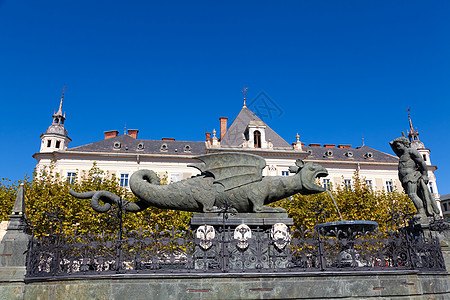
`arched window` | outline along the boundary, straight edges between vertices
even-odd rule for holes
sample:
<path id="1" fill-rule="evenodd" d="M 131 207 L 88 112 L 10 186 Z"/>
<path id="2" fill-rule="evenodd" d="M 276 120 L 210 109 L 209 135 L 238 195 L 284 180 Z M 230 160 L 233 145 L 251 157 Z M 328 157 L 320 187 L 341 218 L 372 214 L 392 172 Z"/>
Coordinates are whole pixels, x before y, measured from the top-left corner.
<path id="1" fill-rule="evenodd" d="M 256 130 L 255 132 L 254 130 L 254 147 L 257 148 L 261 148 L 261 135 L 260 131 Z"/>

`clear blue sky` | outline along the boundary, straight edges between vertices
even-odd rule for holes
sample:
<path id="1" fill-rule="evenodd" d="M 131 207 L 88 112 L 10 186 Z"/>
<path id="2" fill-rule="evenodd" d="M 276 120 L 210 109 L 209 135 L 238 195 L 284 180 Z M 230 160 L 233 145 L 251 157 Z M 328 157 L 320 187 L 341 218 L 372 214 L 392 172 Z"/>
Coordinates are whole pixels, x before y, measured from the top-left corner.
<path id="1" fill-rule="evenodd" d="M 411 107 L 414 126 L 418 128 L 421 139 L 431 151 L 431 161 L 439 167 L 436 173 L 440 194 L 450 193 L 449 127 L 450 71 L 450 1 L 263 1 L 128 1 L 24 1 L 0 0 L 0 97 L 1 101 L 0 156 L 0 176 L 16 180 L 27 174 L 31 174 L 36 162 L 31 155 L 39 150 L 40 135 L 50 125 L 52 112 L 57 109 L 62 88 L 67 85 L 64 107 L 72 147 L 100 140 L 106 130 L 118 129 L 122 132 L 124 126 L 140 129 L 139 137 L 149 139 L 173 137 L 179 140 L 203 140 L 205 130 L 219 129 L 219 117 L 226 116 L 233 120 L 242 106 L 242 86 L 248 86 L 248 101 L 252 99 L 261 91 L 265 91 L 281 111 L 264 120 L 288 142 L 293 142 L 298 131 L 304 143 L 350 144 L 360 146 L 364 135 L 366 145 L 393 154 L 387 143 L 408 129 L 407 107 Z"/>

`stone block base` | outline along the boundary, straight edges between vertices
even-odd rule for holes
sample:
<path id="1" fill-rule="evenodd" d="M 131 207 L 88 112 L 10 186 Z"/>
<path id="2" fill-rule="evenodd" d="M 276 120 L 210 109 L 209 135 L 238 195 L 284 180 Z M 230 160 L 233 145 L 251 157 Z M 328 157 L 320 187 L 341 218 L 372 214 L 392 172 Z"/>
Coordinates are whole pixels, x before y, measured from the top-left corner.
<path id="1" fill-rule="evenodd" d="M 379 299 L 450 299 L 449 279 L 447 273 L 426 274 L 409 271 L 401 272 L 369 272 L 347 273 L 289 273 L 267 274 L 173 274 L 164 276 L 158 275 L 120 275 L 105 277 L 82 277 L 27 280 L 25 286 L 9 285 L 0 285 L 0 296 L 7 296 L 7 299 L 156 299 L 307 299 L 366 299 L 370 298 Z"/>

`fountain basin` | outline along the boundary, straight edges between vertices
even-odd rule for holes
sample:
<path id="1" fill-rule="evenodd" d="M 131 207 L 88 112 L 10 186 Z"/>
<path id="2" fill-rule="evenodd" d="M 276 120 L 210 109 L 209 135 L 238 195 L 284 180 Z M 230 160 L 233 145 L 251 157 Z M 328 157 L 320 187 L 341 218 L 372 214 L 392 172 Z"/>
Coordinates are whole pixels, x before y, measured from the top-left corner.
<path id="1" fill-rule="evenodd" d="M 323 235 L 327 235 L 333 231 L 341 231 L 348 234 L 349 230 L 354 233 L 360 232 L 362 233 L 375 231 L 378 227 L 378 223 L 374 221 L 358 220 L 350 220 L 346 221 L 339 221 L 323 223 L 315 226 L 315 230 L 316 230 Z"/>

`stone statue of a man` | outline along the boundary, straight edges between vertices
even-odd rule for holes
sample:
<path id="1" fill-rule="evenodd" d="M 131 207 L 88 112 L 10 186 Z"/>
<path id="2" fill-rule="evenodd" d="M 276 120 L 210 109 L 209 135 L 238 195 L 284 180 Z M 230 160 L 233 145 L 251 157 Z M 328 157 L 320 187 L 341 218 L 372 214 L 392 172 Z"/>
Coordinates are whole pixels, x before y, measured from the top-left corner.
<path id="1" fill-rule="evenodd" d="M 403 132 L 403 136 L 396 139 L 390 142 L 390 146 L 399 158 L 398 172 L 400 180 L 404 189 L 408 196 L 413 202 L 418 212 L 418 214 L 424 218 L 433 216 L 438 218 L 440 211 L 436 202 L 429 189 L 428 184 L 429 183 L 427 166 L 420 153 L 416 149 L 412 148 L 409 140 L 405 137 Z"/>

